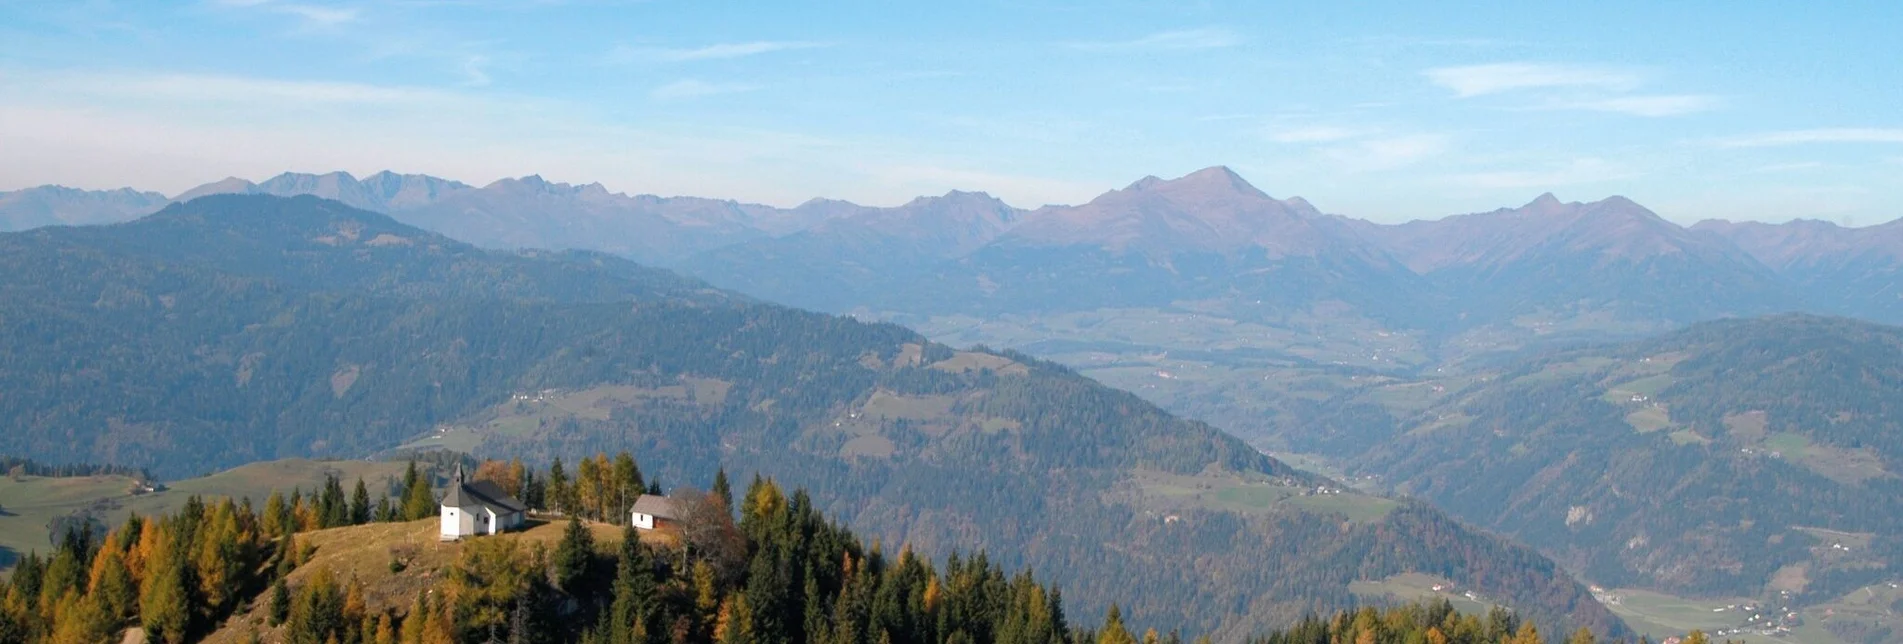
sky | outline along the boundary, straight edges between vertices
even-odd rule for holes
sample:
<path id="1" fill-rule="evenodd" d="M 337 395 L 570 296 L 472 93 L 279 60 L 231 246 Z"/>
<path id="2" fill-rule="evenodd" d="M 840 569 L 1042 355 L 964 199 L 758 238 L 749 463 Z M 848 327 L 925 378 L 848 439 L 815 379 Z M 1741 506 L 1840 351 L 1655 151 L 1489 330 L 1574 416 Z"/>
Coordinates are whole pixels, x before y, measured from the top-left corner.
<path id="1" fill-rule="evenodd" d="M 1170 177 L 1225 164 L 1274 197 L 1302 196 L 1328 212 L 1390 222 L 1518 206 L 1549 190 L 1568 202 L 1625 195 L 1673 220 L 1818 218 L 1856 226 L 1903 218 L 1903 3 L 1893 2 L 1437 2 L 848 2 L 532 0 L 0 0 L 0 191 L 51 183 L 93 189 L 131 187 L 171 194 L 230 175 L 259 181 L 283 171 L 420 172 L 477 184 L 527 174 L 632 193 L 717 197 L 788 206 L 819 196 L 887 206 L 954 189 L 986 191 L 1020 207 L 1082 202 L 1148 175 Z"/>

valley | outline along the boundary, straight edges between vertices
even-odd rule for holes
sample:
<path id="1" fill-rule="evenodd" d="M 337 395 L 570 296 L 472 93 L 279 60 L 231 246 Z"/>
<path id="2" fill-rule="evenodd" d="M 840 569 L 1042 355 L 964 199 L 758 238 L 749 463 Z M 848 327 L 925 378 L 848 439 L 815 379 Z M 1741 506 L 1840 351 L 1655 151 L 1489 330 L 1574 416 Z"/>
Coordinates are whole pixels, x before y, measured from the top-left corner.
<path id="1" fill-rule="evenodd" d="M 650 481 L 705 481 L 711 471 L 758 472 L 810 491 L 812 506 L 874 538 L 938 556 L 977 551 L 1061 583 L 1077 610 L 1096 615 L 1117 600 L 1128 618 L 1233 638 L 1355 600 L 1350 584 L 1414 571 L 1457 581 L 1542 622 L 1623 634 L 1623 624 L 1553 563 L 1532 551 L 1476 531 L 1423 504 L 1371 496 L 1295 470 L 1209 425 L 1177 418 L 1141 399 L 1022 352 L 944 346 L 902 327 L 782 308 L 597 253 L 483 250 L 316 197 L 213 195 L 116 227 L 42 229 L 0 238 L 13 246 L 8 319 L 78 321 L 58 328 L 7 324 L 9 360 L 0 377 L 39 395 L 2 398 L 9 420 L 0 448 L 64 460 L 132 461 L 179 482 L 203 471 L 283 458 L 356 458 L 402 447 L 443 446 L 537 462 L 627 449 L 660 466 Z M 97 365 L 85 382 L 28 385 L 60 360 Z M 177 384 L 162 394 L 141 388 L 134 372 Z M 1142 602 L 1125 598 L 1131 583 L 1153 590 Z M 149 501 L 120 499 L 118 512 Z"/>
<path id="2" fill-rule="evenodd" d="M 933 549 L 1055 537 L 1067 528 L 1040 518 L 1056 507 L 1138 544 L 1239 519 L 1256 535 L 1299 534 L 1317 517 L 1340 517 L 1349 530 L 1439 530 L 1416 515 L 1428 501 L 1471 523 L 1535 545 L 1575 580 L 1669 597 L 1761 597 L 1788 592 L 1798 613 L 1829 604 L 1870 583 L 1887 583 L 1898 542 L 1894 526 L 1854 517 L 1847 508 L 1882 501 L 1899 479 L 1883 437 L 1892 412 L 1869 400 L 1805 412 L 1835 431 L 1795 425 L 1786 391 L 1846 387 L 1813 367 L 1891 351 L 1879 332 L 1826 318 L 1751 316 L 1800 303 L 1785 279 L 1727 241 L 1667 223 L 1627 200 L 1564 204 L 1547 195 L 1523 207 L 1386 229 L 1322 215 L 1301 199 L 1274 200 L 1222 168 L 1171 180 L 1149 178 L 1079 208 L 1014 211 L 983 195 L 962 192 L 883 210 L 829 204 L 804 228 L 669 259 L 744 295 L 601 255 L 524 251 L 494 255 L 390 221 L 334 211 L 310 227 L 248 227 L 235 255 L 184 254 L 161 243 L 42 228 L 36 239 L 164 259 L 121 298 L 180 307 L 174 284 L 204 270 L 308 290 L 256 301 L 253 319 L 294 320 L 185 341 L 226 346 L 188 369 L 233 370 L 242 389 L 260 377 L 317 418 L 345 418 L 363 400 L 417 396 L 411 373 L 458 373 L 473 366 L 493 374 L 343 447 L 319 432 L 303 444 L 251 445 L 259 457 L 446 450 L 545 459 L 580 450 L 663 450 L 683 477 L 719 464 L 777 472 L 874 535 Z M 1243 439 L 1207 453 L 1155 434 L 1147 445 L 1173 445 L 1170 456 L 1102 457 L 1143 443 L 1112 436 L 1098 455 L 1054 442 L 1053 428 L 1130 424 L 1130 404 L 1073 389 L 1072 374 L 1122 390 L 1188 419 L 1209 440 Z M 1329 591 L 1299 601 L 1337 603 L 1353 596 L 1420 597 L 1416 576 L 1461 568 L 1334 572 Z M 310 372 L 271 370 L 269 341 L 298 353 L 326 324 L 349 324 L 360 346 L 330 347 Z M 420 317 L 396 314 L 403 302 L 423 302 L 479 353 L 400 340 Z M 1788 355 L 1781 378 L 1750 384 L 1745 399 L 1712 383 L 1738 359 Z M 1106 568 L 1101 557 L 1046 547 L 1013 554 L 1042 569 Z M 988 498 L 923 500 L 921 486 L 977 480 L 979 471 L 998 478 Z M 1352 541 L 1295 559 L 1243 548 L 1220 555 L 1319 568 L 1361 546 Z M 809 342 L 861 338 L 802 358 L 777 346 L 788 325 Z M 216 215 L 160 215 L 144 225 L 165 232 L 226 223 Z M 1063 501 L 1009 502 L 997 483 L 1066 490 Z M 829 309 L 855 319 L 827 321 L 751 302 L 748 295 Z M 112 440 L 154 441 L 153 426 L 105 418 Z M 494 330 L 559 312 L 561 323 L 532 338 Z M 1856 557 L 1824 548 L 1818 529 L 1855 534 Z M 808 382 L 819 372 L 850 386 L 814 392 L 767 383 Z M 1055 426 L 1043 402 L 1057 390 L 1078 396 Z M 287 208 L 271 197 L 213 197 L 199 203 Z M 1251 619 L 1287 619 L 1294 603 L 1252 604 Z M 1639 275 L 1699 290 L 1620 290 Z M 317 263 L 270 266 L 275 243 Z M 679 356 L 647 353 L 641 343 L 683 343 L 695 348 Z M 1629 610 L 1621 615 L 1666 630 L 1685 622 Z M 1643 503 L 1631 489 L 1673 489 L 1674 499 Z M 650 330 L 643 340 L 602 335 L 603 326 Z M 1190 591 L 1231 598 L 1230 578 Z M 1529 283 L 1583 284 L 1576 292 L 1543 293 Z M 1740 328 L 1759 345 L 1725 345 L 1721 337 Z M 1715 328 L 1699 319 L 1737 315 L 1752 322 Z M 1263 453 L 1287 456 L 1324 475 L 1305 474 Z M 608 304 L 623 297 L 648 302 L 629 314 Z M 1482 227 L 1505 236 L 1462 247 Z M 398 275 L 378 266 L 378 255 L 406 263 Z M 1879 368 L 1854 389 L 1893 377 Z M 292 193 L 331 184 L 278 183 Z M 1154 226 L 1203 232 L 1151 236 Z M 1811 344 L 1777 345 L 1795 330 Z M 368 286 L 339 300 L 338 284 Z M 1516 283 L 1536 260 L 1541 277 Z M 413 218 L 393 202 L 368 204 Z M 1180 554 L 1211 557 L 1208 543 Z M 767 443 L 793 450 L 765 458 Z M 1074 411 L 1120 409 L 1110 418 Z M 1877 342 L 1845 353 L 1842 342 Z"/>

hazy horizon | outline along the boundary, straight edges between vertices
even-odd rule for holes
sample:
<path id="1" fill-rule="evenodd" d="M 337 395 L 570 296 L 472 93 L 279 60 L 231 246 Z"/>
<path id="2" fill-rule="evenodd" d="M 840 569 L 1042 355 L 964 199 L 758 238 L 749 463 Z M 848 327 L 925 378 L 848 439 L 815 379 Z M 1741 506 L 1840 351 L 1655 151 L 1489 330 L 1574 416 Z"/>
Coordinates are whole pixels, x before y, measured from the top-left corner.
<path id="1" fill-rule="evenodd" d="M 1516 206 L 1545 191 L 1583 202 L 1623 194 L 1674 221 L 1820 219 L 1857 226 L 1895 220 L 1903 193 L 1903 122 L 1898 122 L 1903 47 L 1884 32 L 1899 10 L 1889 6 L 1666 8 L 1643 5 L 1495 8 L 1482 20 L 1459 8 L 1405 6 L 1307 7 L 1296 13 L 1242 3 L 1087 6 L 1056 2 L 907 8 L 841 3 L 822 8 L 738 7 L 668 2 L 399 2 L 211 0 L 187 3 L 0 4 L 0 191 L 51 183 L 90 189 L 129 187 L 171 194 L 230 175 L 257 181 L 284 171 L 400 169 L 478 184 L 531 174 L 633 194 L 705 196 L 789 207 L 816 196 L 884 206 L 955 189 L 989 192 L 1018 207 L 1081 202 L 1146 175 L 1177 176 L 1210 165 L 1229 165 L 1275 197 L 1302 196 L 1328 211 L 1389 223 Z"/>

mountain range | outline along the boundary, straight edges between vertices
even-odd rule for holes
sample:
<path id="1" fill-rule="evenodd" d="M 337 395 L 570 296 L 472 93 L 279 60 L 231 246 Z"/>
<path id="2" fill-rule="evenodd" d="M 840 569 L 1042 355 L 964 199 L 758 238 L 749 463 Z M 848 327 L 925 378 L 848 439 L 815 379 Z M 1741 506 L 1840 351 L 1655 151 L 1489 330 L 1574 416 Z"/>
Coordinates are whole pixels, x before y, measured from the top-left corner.
<path id="1" fill-rule="evenodd" d="M 0 424 L 0 451 L 57 462 L 90 461 L 142 466 L 170 478 L 252 461 L 303 456 L 359 458 L 392 450 L 444 448 L 537 461 L 629 449 L 657 467 L 648 480 L 708 480 L 716 466 L 763 474 L 814 492 L 810 502 L 885 542 L 939 555 L 979 551 L 1004 564 L 1033 566 L 1087 612 L 1100 612 L 1134 586 L 1147 592 L 1122 608 L 1131 619 L 1235 638 L 1310 611 L 1392 598 L 1384 581 L 1408 574 L 1444 580 L 1548 623 L 1622 636 L 1627 628 L 1559 567 L 1532 550 L 1468 528 L 1425 504 L 1362 494 L 1289 466 L 1206 424 L 1177 418 L 1138 398 L 1025 354 L 947 347 L 902 327 L 769 305 L 610 255 L 579 251 L 488 251 L 327 199 L 210 194 L 121 225 L 45 227 L 0 237 Z"/>
<path id="2" fill-rule="evenodd" d="M 1275 321 L 1317 310 L 1346 310 L 1393 328 L 1452 333 L 1529 316 L 1605 316 L 1647 330 L 1716 317 L 1805 310 L 1903 322 L 1903 221 L 1858 229 L 1805 219 L 1781 225 L 1713 220 L 1683 228 L 1620 196 L 1589 203 L 1563 203 L 1548 193 L 1519 208 L 1388 225 L 1324 213 L 1302 198 L 1274 199 L 1225 167 L 1212 167 L 1170 181 L 1150 176 L 1081 205 L 1020 210 L 982 193 L 954 192 L 882 209 L 820 198 L 790 209 L 712 199 L 613 194 L 598 184 L 570 185 L 530 176 L 477 187 L 434 177 L 381 172 L 359 180 L 346 173 L 280 175 L 260 183 L 231 178 L 186 191 L 178 200 L 223 193 L 321 196 L 490 248 L 579 248 L 685 270 L 715 283 L 770 300 L 831 311 L 899 315 L 1042 313 L 1200 303 L 1237 319 Z M 153 193 L 80 191 L 49 186 L 0 194 L 0 224 L 10 229 L 130 219 L 167 203 Z"/>
<path id="3" fill-rule="evenodd" d="M 1653 587 L 1684 595 L 1760 598 L 1798 607 L 1832 600 L 1867 586 L 1895 580 L 1903 563 L 1903 328 L 1840 318 L 1792 314 L 1708 322 L 1647 339 L 1541 352 L 1482 371 L 1377 381 L 1328 402 L 1326 412 L 1287 430 L 1296 448 L 1329 454 L 1362 475 L 1540 548 L 1598 584 Z"/>

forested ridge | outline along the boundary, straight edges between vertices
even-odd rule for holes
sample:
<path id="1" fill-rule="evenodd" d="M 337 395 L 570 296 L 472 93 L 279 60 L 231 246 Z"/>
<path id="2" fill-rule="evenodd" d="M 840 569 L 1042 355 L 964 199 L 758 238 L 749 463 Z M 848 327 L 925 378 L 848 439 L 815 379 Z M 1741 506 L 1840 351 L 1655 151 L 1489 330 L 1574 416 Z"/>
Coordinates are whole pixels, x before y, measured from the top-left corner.
<path id="1" fill-rule="evenodd" d="M 1624 626 L 1550 561 L 1413 505 L 1365 523 L 1318 511 L 1253 515 L 1185 507 L 1177 524 L 1110 498 L 1107 491 L 1139 469 L 1187 475 L 1230 472 L 1306 485 L 1314 480 L 1206 425 L 1174 418 L 1129 393 L 1108 389 L 1061 367 L 1017 354 L 948 349 L 905 329 L 753 302 L 665 273 L 590 254 L 485 252 L 367 213 L 312 198 L 221 196 L 180 204 L 140 222 L 97 228 L 53 228 L 0 237 L 3 261 L 21 269 L 0 280 L 0 388 L 18 394 L 0 398 L 0 450 L 61 462 L 94 461 L 145 467 L 174 478 L 254 460 L 293 456 L 356 457 L 387 449 L 449 424 L 513 409 L 515 396 L 621 388 L 629 398 L 599 413 L 569 414 L 478 434 L 477 453 L 543 463 L 604 451 L 656 455 L 668 479 L 699 480 L 720 466 L 767 473 L 811 492 L 814 507 L 888 543 L 909 543 L 923 553 L 984 550 L 1008 568 L 1030 567 L 1060 583 L 1083 610 L 1101 611 L 1136 584 L 1150 591 L 1123 604 L 1126 616 L 1146 624 L 1236 635 L 1353 603 L 1349 582 L 1410 571 L 1432 572 L 1480 589 L 1538 620 L 1621 634 Z M 876 399 L 930 411 L 870 412 Z M 706 394 L 662 394 L 696 383 L 707 383 Z"/>
<path id="2" fill-rule="evenodd" d="M 1788 593 L 1795 602 L 1825 600 L 1895 576 L 1903 554 L 1903 372 L 1903 329 L 1837 318 L 1788 315 L 1707 323 L 1649 340 L 1566 351 L 1525 360 L 1413 417 L 1397 419 L 1392 440 L 1369 451 L 1363 472 L 1389 474 L 1394 483 L 1464 517 L 1513 535 L 1583 569 L 1590 580 L 1609 585 L 1656 587 L 1680 593 L 1725 596 Z M 1803 573 L 1802 585 L 1772 584 L 1779 571 Z"/>
<path id="3" fill-rule="evenodd" d="M 428 476 L 412 465 L 397 496 L 371 503 L 360 480 L 348 497 L 336 479 L 311 496 L 273 494 L 260 510 L 248 500 L 192 500 L 173 517 L 134 518 L 104 536 L 74 530 L 44 559 L 34 555 L 0 587 L 0 643 L 103 641 L 136 626 L 150 642 L 172 644 L 203 639 L 358 644 L 462 642 L 761 642 L 808 643 L 956 642 L 1144 644 L 1186 641 L 1184 634 L 1141 628 L 1113 605 L 1100 621 L 1072 619 L 1059 590 L 1028 571 L 1011 572 L 983 555 L 950 555 L 940 567 L 904 547 L 892 554 L 818 513 L 804 490 L 787 494 L 772 480 L 755 477 L 738 500 L 723 471 L 705 493 L 687 487 L 673 493 L 680 524 L 658 539 L 623 526 L 618 540 L 600 540 L 589 521 L 628 496 L 664 491 L 644 483 L 638 465 L 624 455 L 584 459 L 572 476 L 558 463 L 542 473 L 514 463 L 486 462 L 476 475 L 520 494 L 541 512 L 567 516 L 553 544 L 509 535 L 468 539 L 446 563 L 425 560 L 415 545 L 398 542 L 354 545 L 388 556 L 388 568 L 363 575 L 333 570 L 312 533 L 378 522 L 435 521 Z M 1286 630 L 1263 631 L 1246 639 L 1265 644 L 1316 642 L 1545 643 L 1539 626 L 1503 609 L 1463 617 L 1444 601 L 1379 610 L 1370 608 L 1302 619 Z M 437 578 L 412 598 L 381 595 L 402 576 Z M 1569 644 L 1595 643 L 1593 632 L 1581 628 L 1564 640 Z"/>

